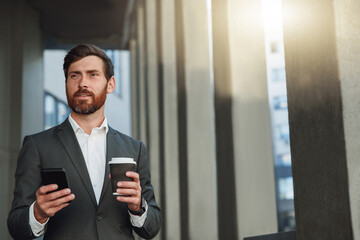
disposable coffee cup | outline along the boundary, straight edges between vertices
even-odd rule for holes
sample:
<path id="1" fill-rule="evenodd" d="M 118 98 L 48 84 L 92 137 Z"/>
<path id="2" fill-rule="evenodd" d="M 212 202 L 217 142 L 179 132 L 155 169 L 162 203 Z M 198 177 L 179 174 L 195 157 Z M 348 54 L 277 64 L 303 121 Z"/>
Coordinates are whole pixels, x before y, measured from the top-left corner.
<path id="1" fill-rule="evenodd" d="M 131 171 L 135 172 L 136 170 L 136 162 L 131 158 L 119 157 L 117 158 L 112 158 L 110 162 L 108 163 L 110 167 L 111 180 L 112 188 L 113 195 L 123 195 L 116 192 L 117 186 L 117 182 L 122 181 L 133 181 L 133 178 L 128 177 L 126 176 L 126 172 Z"/>

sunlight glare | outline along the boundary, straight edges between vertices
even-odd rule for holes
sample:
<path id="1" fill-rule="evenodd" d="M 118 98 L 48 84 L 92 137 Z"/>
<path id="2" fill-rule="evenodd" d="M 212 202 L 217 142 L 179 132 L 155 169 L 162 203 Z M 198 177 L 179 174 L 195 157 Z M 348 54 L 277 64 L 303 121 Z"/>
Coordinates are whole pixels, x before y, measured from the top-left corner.
<path id="1" fill-rule="evenodd" d="M 281 31 L 282 33 L 282 7 L 281 0 L 263 0 L 263 14 L 265 31 L 267 32 L 271 32 L 275 31 L 276 32 Z"/>

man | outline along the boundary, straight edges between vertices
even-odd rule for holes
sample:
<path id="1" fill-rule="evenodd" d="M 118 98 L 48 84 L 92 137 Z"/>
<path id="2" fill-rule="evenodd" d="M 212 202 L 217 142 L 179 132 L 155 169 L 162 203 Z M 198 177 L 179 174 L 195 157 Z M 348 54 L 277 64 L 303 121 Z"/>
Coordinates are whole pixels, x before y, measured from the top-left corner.
<path id="1" fill-rule="evenodd" d="M 150 181 L 149 164 L 144 144 L 120 133 L 108 126 L 104 111 L 104 105 L 107 93 L 113 93 L 115 86 L 115 82 L 112 63 L 102 50 L 92 45 L 79 45 L 68 52 L 64 60 L 64 67 L 67 100 L 72 112 L 65 122 L 51 129 L 29 136 L 25 137 L 18 159 L 16 174 L 16 183 L 12 207 L 8 217 L 8 226 L 11 236 L 16 239 L 30 239 L 44 235 L 44 239 L 102 239 L 106 240 L 117 239 L 134 239 L 132 229 L 142 238 L 152 238 L 158 233 L 161 223 L 161 213 L 155 199 L 153 188 Z M 127 176 L 135 181 L 118 182 L 117 192 L 125 196 L 112 196 L 108 162 L 113 157 L 131 157 L 137 162 L 137 172 L 126 172 Z M 41 171 L 45 168 L 65 168 L 71 189 L 57 190 L 58 186 L 54 184 L 42 186 Z"/>

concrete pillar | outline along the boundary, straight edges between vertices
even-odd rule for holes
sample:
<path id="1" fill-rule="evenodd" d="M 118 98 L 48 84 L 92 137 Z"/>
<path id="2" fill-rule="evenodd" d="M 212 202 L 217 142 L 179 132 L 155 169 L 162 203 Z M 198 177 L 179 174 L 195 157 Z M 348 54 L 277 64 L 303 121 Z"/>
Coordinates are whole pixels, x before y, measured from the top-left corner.
<path id="1" fill-rule="evenodd" d="M 33 127 L 32 131 L 37 131 L 42 129 L 42 113 L 43 105 L 42 92 L 43 88 L 42 65 L 42 61 L 41 57 L 42 49 L 39 26 L 38 15 L 35 11 L 31 9 L 25 1 L 7 1 L 1 2 L 0 15 L 0 28 L 2 33 L 0 36 L 0 110 L 2 113 L 0 117 L 0 185 L 1 190 L 0 201 L 0 239 L 10 239 L 7 228 L 6 221 L 11 205 L 15 180 L 14 175 L 17 159 L 18 152 L 19 152 L 23 135 L 31 132 L 28 126 Z M 35 76 L 30 77 L 25 74 L 33 74 L 33 71 L 38 71 Z M 26 97 L 29 104 L 24 104 Z M 25 111 L 24 106 L 30 108 Z M 34 113 L 34 117 L 29 115 Z"/>
<path id="2" fill-rule="evenodd" d="M 262 13 L 262 0 L 228 0 L 229 25 L 229 38 L 232 86 L 233 90 L 233 125 L 236 191 L 238 240 L 245 237 L 277 232 L 276 202 L 274 176 L 274 164 L 273 160 L 269 105 L 267 84 L 264 31 Z"/>
<path id="3" fill-rule="evenodd" d="M 161 25 L 162 62 L 161 62 L 163 78 L 163 93 L 164 115 L 164 133 L 165 169 L 164 173 L 165 191 L 165 204 L 166 202 L 165 221 L 166 234 L 163 239 L 174 240 L 181 240 L 180 207 L 180 193 L 179 170 L 179 158 L 178 137 L 177 86 L 176 63 L 175 15 L 175 0 L 161 0 L 161 9 L 159 9 L 161 16 Z"/>
<path id="4" fill-rule="evenodd" d="M 22 105 L 22 128 L 21 139 L 26 135 L 33 134 L 42 131 L 44 128 L 44 78 L 43 55 L 44 50 L 42 34 L 40 27 L 40 17 L 38 13 L 27 5 L 26 5 L 24 17 L 24 32 L 23 55 L 23 67 L 22 72 L 23 76 Z"/>
<path id="5" fill-rule="evenodd" d="M 147 123 L 148 121 L 147 98 L 147 93 L 146 70 L 146 46 L 145 42 L 146 38 L 145 33 L 145 10 L 144 1 L 139 0 L 137 10 L 137 39 L 138 69 L 137 68 L 138 80 L 137 84 L 138 90 L 138 109 L 139 113 L 138 118 L 139 123 L 138 124 L 138 138 L 143 141 L 147 146 L 148 142 L 148 127 Z"/>
<path id="6" fill-rule="evenodd" d="M 360 140 L 360 112 L 359 108 L 360 104 L 360 84 L 359 80 L 360 72 L 358 65 L 360 57 L 360 48 L 358 43 L 360 40 L 360 19 L 358 13 L 360 7 L 360 3 L 356 1 L 342 0 L 334 1 L 337 52 L 338 59 L 339 77 L 341 85 L 341 93 L 343 105 L 343 111 L 347 164 L 349 183 L 350 205 L 351 213 L 353 236 L 355 240 L 360 240 L 360 203 L 359 199 L 360 179 L 360 164 L 359 160 L 360 152 L 359 144 Z"/>
<path id="7" fill-rule="evenodd" d="M 348 166 L 346 156 L 342 102 L 337 59 L 337 45 L 342 46 L 340 53 L 341 71 L 343 71 L 345 91 L 347 121 L 348 127 L 356 126 L 350 122 L 357 115 L 352 115 L 351 107 L 356 99 L 350 99 L 356 94 L 349 94 L 351 84 L 347 77 L 356 75 L 354 69 L 346 70 L 345 64 L 348 56 L 352 56 L 353 50 L 347 53 L 348 46 L 336 39 L 335 26 L 339 23 L 339 30 L 344 30 L 348 28 L 341 28 L 346 21 L 352 22 L 357 8 L 350 7 L 338 15 L 339 19 L 334 18 L 334 1 L 286 0 L 283 2 L 284 16 L 284 29 L 285 59 L 288 99 L 292 169 L 294 184 L 294 194 L 297 240 L 349 240 L 353 239 L 350 211 L 347 167 L 355 167 L 354 162 L 353 139 L 348 135 L 350 142 L 347 146 L 352 160 Z M 352 37 L 341 31 L 338 36 L 341 40 L 354 41 Z M 352 171 L 350 182 L 358 179 Z M 355 31 L 354 35 L 359 31 L 349 26 L 350 32 Z M 357 59 L 354 55 L 354 64 L 356 66 Z M 353 8 L 352 15 L 347 12 Z M 340 0 L 335 3 L 340 4 Z"/>
<path id="8" fill-rule="evenodd" d="M 137 81 L 133 85 L 133 89 L 136 93 L 137 99 L 137 106 L 133 106 L 133 110 L 138 111 L 138 127 L 137 131 L 139 139 L 146 143 L 150 164 L 151 180 L 154 187 L 155 195 L 161 209 L 161 199 L 160 195 L 161 191 L 160 177 L 160 169 L 159 116 L 158 68 L 157 44 L 157 27 L 156 14 L 157 12 L 155 0 L 139 0 L 137 7 L 137 50 Z M 162 234 L 161 232 L 157 235 L 156 239 L 160 239 Z"/>
<path id="9" fill-rule="evenodd" d="M 189 191 L 188 184 L 189 186 L 188 175 L 188 152 L 187 141 L 188 137 L 187 130 L 187 109 L 186 90 L 185 67 L 184 21 L 183 1 L 181 0 L 175 0 L 175 33 L 176 55 L 176 83 L 177 93 L 176 91 L 177 99 L 177 115 L 178 119 L 177 122 L 178 126 L 177 130 L 178 136 L 178 145 L 179 167 L 180 189 L 180 217 L 181 235 L 181 239 L 189 239 L 189 200 L 188 196 Z"/>
<path id="10" fill-rule="evenodd" d="M 16 163 L 16 159 L 20 146 L 21 112 L 21 94 L 14 95 L 11 90 L 13 86 L 18 86 L 17 90 L 21 92 L 21 76 L 15 76 L 16 72 L 12 63 L 16 60 L 21 63 L 21 47 L 15 56 L 13 44 L 19 44 L 19 39 L 14 37 L 16 31 L 21 32 L 22 13 L 15 11 L 15 3 L 11 0 L 2 2 L 0 10 L 0 27 L 2 34 L 0 36 L 0 109 L 1 113 L 0 118 L 0 187 L 2 190 L 0 196 L 0 224 L 0 239 L 11 239 L 7 229 L 7 217 L 11 204 L 11 200 L 13 195 L 14 177 L 14 170 Z"/>
<path id="11" fill-rule="evenodd" d="M 236 192 L 235 180 L 234 157 L 233 131 L 232 112 L 232 87 L 230 63 L 229 31 L 228 22 L 228 1 L 220 0 L 213 0 L 211 8 L 212 10 L 212 28 L 213 50 L 214 79 L 215 93 L 215 121 L 216 135 L 217 181 L 218 191 L 217 195 L 218 199 L 218 207 L 219 239 L 236 239 L 238 235 L 237 232 L 237 219 Z"/>
<path id="12" fill-rule="evenodd" d="M 217 198 L 216 171 L 215 140 L 214 111 L 214 95 L 212 71 L 211 37 L 209 26 L 210 17 L 207 2 L 206 0 L 197 1 L 189 0 L 182 0 L 184 44 L 185 54 L 184 62 L 187 112 L 187 151 L 188 197 L 188 215 L 189 239 L 218 239 Z"/>
<path id="13" fill-rule="evenodd" d="M 147 69 L 146 74 L 147 78 L 148 106 L 148 112 L 149 120 L 148 124 L 149 128 L 148 133 L 149 133 L 148 140 L 149 138 L 148 148 L 151 173 L 151 180 L 155 190 L 155 195 L 161 208 L 160 193 L 160 150 L 159 143 L 160 139 L 159 122 L 159 102 L 158 79 L 157 35 L 156 16 L 157 12 L 155 0 L 145 0 L 146 20 L 145 19 L 146 26 L 146 59 Z"/>
<path id="14" fill-rule="evenodd" d="M 138 60 L 139 62 L 138 55 L 138 51 L 137 40 L 135 39 L 131 39 L 129 44 L 130 52 L 130 65 L 131 71 L 130 75 L 131 81 L 130 79 L 131 97 L 131 113 L 132 137 L 139 139 L 140 133 L 140 116 L 139 95 L 139 80 L 138 67 L 139 69 Z"/>

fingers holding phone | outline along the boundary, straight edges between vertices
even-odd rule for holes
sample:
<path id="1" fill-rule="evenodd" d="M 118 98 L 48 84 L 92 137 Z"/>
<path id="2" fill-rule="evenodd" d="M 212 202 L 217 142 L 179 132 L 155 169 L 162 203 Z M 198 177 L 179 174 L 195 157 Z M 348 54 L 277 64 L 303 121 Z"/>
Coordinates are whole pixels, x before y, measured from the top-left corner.
<path id="1" fill-rule="evenodd" d="M 45 223 L 49 217 L 52 217 L 57 212 L 69 205 L 70 201 L 75 200 L 75 195 L 71 193 L 67 179 L 65 169 L 61 168 L 48 168 L 46 169 L 42 169 L 41 173 L 44 186 L 40 187 L 36 192 L 36 201 L 34 205 L 34 215 L 37 221 L 41 223 Z"/>
<path id="2" fill-rule="evenodd" d="M 49 217 L 55 216 L 55 213 L 59 211 L 68 205 L 71 200 L 75 199 L 75 195 L 71 193 L 71 189 L 67 188 L 61 190 L 57 190 L 58 186 L 55 184 L 49 184 L 51 185 L 46 185 L 39 188 L 36 192 L 36 201 L 34 205 L 34 215 L 37 221 L 41 223 L 45 223 Z"/>

